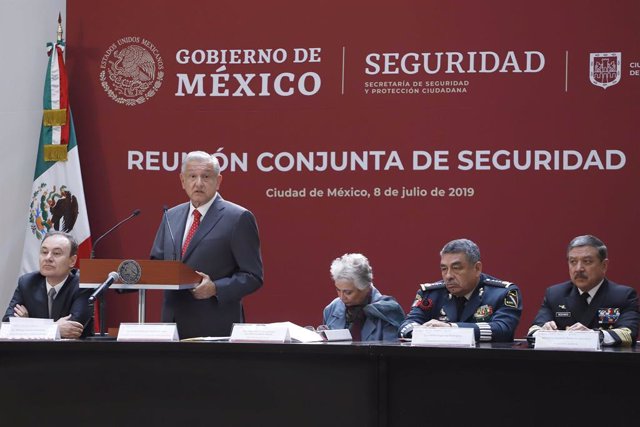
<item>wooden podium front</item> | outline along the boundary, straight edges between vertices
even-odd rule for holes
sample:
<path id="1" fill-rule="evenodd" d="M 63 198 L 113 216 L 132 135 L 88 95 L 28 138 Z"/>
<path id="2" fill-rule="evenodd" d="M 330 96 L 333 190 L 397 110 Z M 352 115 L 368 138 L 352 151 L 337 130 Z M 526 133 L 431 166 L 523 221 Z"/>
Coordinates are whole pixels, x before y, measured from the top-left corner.
<path id="1" fill-rule="evenodd" d="M 111 289 L 132 290 L 138 290 L 138 323 L 145 323 L 145 305 L 146 297 L 145 293 L 147 289 L 156 290 L 181 290 L 195 288 L 202 278 L 190 267 L 179 261 L 153 260 L 143 259 L 145 260 L 134 260 L 141 266 L 141 275 L 139 281 L 134 284 L 128 284 L 117 281 L 110 286 Z M 109 273 L 117 271 L 124 259 L 82 259 L 80 273 L 80 288 L 98 288 L 108 277 Z M 99 329 L 104 333 L 104 326 Z M 105 316 L 101 316 L 101 324 Z"/>
<path id="2" fill-rule="evenodd" d="M 141 278 L 136 284 L 128 284 L 117 282 L 109 287 L 113 289 L 137 289 L 175 290 L 192 289 L 202 280 L 200 276 L 187 265 L 179 261 L 151 260 L 134 260 L 141 266 Z M 97 288 L 107 279 L 110 272 L 118 272 L 118 267 L 125 259 L 83 259 L 81 263 L 80 280 L 80 288 Z"/>

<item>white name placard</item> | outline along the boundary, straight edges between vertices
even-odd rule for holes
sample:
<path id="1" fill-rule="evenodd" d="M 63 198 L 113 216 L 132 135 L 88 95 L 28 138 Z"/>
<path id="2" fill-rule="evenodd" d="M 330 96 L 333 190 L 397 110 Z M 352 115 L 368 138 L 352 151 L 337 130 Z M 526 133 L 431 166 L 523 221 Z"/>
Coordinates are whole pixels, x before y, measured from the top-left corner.
<path id="1" fill-rule="evenodd" d="M 349 329 L 338 329 L 330 330 L 332 329 L 327 329 L 320 332 L 325 336 L 328 341 L 352 341 L 352 336 Z"/>
<path id="2" fill-rule="evenodd" d="M 264 324 L 238 323 L 233 325 L 233 327 L 229 342 L 262 342 L 283 343 L 291 341 L 288 328 L 284 323 Z"/>
<path id="3" fill-rule="evenodd" d="M 322 336 L 318 333 L 314 331 L 295 324 L 287 321 L 288 322 L 280 322 L 269 324 L 274 325 L 286 327 L 288 329 L 289 337 L 292 342 L 308 343 L 317 342 L 323 342 L 324 340 Z"/>
<path id="4" fill-rule="evenodd" d="M 164 342 L 179 341 L 177 327 L 175 323 L 146 323 L 142 324 L 138 323 L 121 323 L 118 332 L 117 341 L 135 341 L 158 342 Z"/>
<path id="5" fill-rule="evenodd" d="M 16 317 L 10 317 L 8 323 L 2 323 L 0 330 L 0 338 L 4 339 L 15 340 L 59 340 L 60 336 L 58 324 L 54 323 L 52 319 L 28 318 Z"/>
<path id="6" fill-rule="evenodd" d="M 428 346 L 451 347 L 475 347 L 475 340 L 474 329 L 470 328 L 454 328 L 426 327 L 416 326 L 413 330 L 411 346 Z"/>
<path id="7" fill-rule="evenodd" d="M 596 351 L 600 350 L 600 335 L 599 331 L 576 331 L 554 330 L 550 331 L 540 330 L 535 333 L 535 341 L 534 348 L 548 350 L 569 350 Z"/>

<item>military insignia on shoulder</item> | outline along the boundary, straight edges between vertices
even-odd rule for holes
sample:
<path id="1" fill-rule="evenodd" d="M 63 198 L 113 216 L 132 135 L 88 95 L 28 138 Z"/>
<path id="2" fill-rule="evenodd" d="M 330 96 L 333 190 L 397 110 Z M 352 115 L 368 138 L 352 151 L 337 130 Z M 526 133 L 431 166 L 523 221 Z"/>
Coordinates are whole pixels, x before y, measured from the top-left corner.
<path id="1" fill-rule="evenodd" d="M 476 322 L 482 321 L 486 321 L 490 319 L 494 312 L 494 308 L 490 305 L 482 305 L 477 309 L 473 316 Z"/>
<path id="2" fill-rule="evenodd" d="M 422 297 L 419 292 L 416 296 L 412 305 L 412 307 L 416 307 L 421 300 L 422 300 Z"/>
<path id="3" fill-rule="evenodd" d="M 507 288 L 513 284 L 512 282 L 504 281 L 492 278 L 485 278 L 484 282 L 490 285 L 498 287 L 502 287 Z"/>
<path id="4" fill-rule="evenodd" d="M 517 308 L 519 303 L 519 297 L 518 293 L 514 288 L 513 290 L 509 290 L 504 300 L 504 305 L 508 307 Z"/>
<path id="5" fill-rule="evenodd" d="M 440 282 L 429 283 L 419 284 L 420 288 L 423 292 L 434 289 L 444 286 L 444 282 L 442 281 L 438 281 Z"/>

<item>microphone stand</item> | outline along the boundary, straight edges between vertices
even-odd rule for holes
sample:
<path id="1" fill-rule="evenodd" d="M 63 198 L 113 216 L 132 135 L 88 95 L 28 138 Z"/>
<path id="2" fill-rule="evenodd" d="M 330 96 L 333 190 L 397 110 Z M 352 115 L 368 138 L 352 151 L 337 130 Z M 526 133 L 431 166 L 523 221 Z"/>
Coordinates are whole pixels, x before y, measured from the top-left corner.
<path id="1" fill-rule="evenodd" d="M 113 337 L 109 337 L 106 333 L 105 319 L 106 301 L 106 294 L 98 296 L 99 306 L 99 318 L 100 316 L 99 335 L 100 339 L 116 339 Z M 96 239 L 93 243 L 90 255 L 90 259 L 95 259 L 95 249 L 98 243 L 106 236 L 121 225 L 141 213 L 139 209 L 135 209 L 131 215 L 119 222 Z M 91 316 L 95 321 L 95 314 L 94 303 L 92 302 L 88 304 L 91 311 Z"/>
<path id="2" fill-rule="evenodd" d="M 164 205 L 163 208 L 163 221 L 166 222 L 170 236 L 172 244 L 173 256 L 173 261 L 177 260 L 177 254 L 175 240 L 167 214 L 168 209 L 166 205 Z"/>
<path id="3" fill-rule="evenodd" d="M 106 299 L 106 295 L 100 295 L 97 299 L 98 303 L 99 317 L 99 337 L 104 338 L 106 337 L 105 328 L 105 319 Z M 93 319 L 95 324 L 95 313 L 94 302 L 93 300 L 88 303 L 91 315 L 91 319 Z"/>
<path id="4" fill-rule="evenodd" d="M 95 249 L 98 243 L 105 237 L 122 224 L 128 221 L 134 217 L 140 214 L 140 211 L 141 210 L 137 209 L 133 211 L 131 215 L 124 219 L 119 222 L 99 237 L 96 240 L 92 245 L 92 249 L 90 255 L 90 259 L 94 259 L 95 257 Z"/>
<path id="5" fill-rule="evenodd" d="M 100 323 L 99 329 L 100 327 L 100 335 L 101 337 L 105 337 L 107 335 L 106 330 L 105 312 L 106 306 L 106 293 L 105 295 L 101 295 L 99 298 L 99 303 L 100 319 L 99 323 Z"/>
<path id="6" fill-rule="evenodd" d="M 107 338 L 105 330 L 105 319 L 106 299 L 106 295 L 99 295 L 97 299 L 98 300 L 99 320 L 99 338 Z M 95 313 L 94 302 L 92 299 L 89 303 L 89 307 L 91 315 L 91 317 L 94 321 L 94 328 L 95 326 Z M 95 246 L 93 246 L 91 252 L 90 259 L 95 259 L 95 254 L 94 250 Z M 96 240 L 96 243 L 105 235 L 109 233 L 109 231 Z"/>
<path id="7" fill-rule="evenodd" d="M 97 299 L 99 301 L 100 331 L 98 335 L 89 336 L 84 339 L 91 341 L 112 341 L 117 338 L 110 336 L 105 333 L 105 324 L 104 309 L 106 306 L 106 300 L 104 295 L 100 295 Z M 90 320 L 95 320 L 95 313 L 94 302 L 92 301 L 88 303 L 88 304 L 91 315 Z"/>

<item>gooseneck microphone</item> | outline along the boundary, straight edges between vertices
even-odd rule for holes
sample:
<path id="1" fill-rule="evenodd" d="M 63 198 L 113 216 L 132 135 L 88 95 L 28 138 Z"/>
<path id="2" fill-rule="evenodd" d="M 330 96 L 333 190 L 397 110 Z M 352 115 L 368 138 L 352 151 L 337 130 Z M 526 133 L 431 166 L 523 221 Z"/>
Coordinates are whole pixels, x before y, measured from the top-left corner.
<path id="1" fill-rule="evenodd" d="M 131 215 L 119 222 L 103 234 L 96 239 L 92 244 L 92 249 L 90 255 L 90 259 L 95 259 L 95 249 L 97 245 L 102 239 L 120 226 L 134 217 L 139 215 L 141 211 L 139 209 L 135 209 Z"/>
<path id="2" fill-rule="evenodd" d="M 166 222 L 170 236 L 172 244 L 173 254 L 173 261 L 177 260 L 177 254 L 175 241 L 170 224 L 168 218 L 167 213 L 168 209 L 166 205 L 163 205 L 163 220 Z"/>
<path id="3" fill-rule="evenodd" d="M 116 281 L 119 279 L 119 274 L 113 270 L 109 274 L 105 282 L 102 283 L 93 293 L 88 300 L 89 304 L 93 304 L 98 297 Z"/>

